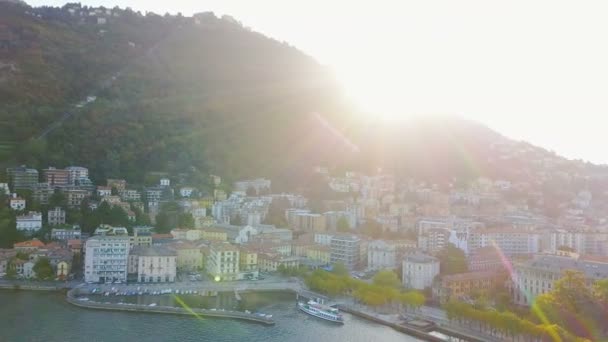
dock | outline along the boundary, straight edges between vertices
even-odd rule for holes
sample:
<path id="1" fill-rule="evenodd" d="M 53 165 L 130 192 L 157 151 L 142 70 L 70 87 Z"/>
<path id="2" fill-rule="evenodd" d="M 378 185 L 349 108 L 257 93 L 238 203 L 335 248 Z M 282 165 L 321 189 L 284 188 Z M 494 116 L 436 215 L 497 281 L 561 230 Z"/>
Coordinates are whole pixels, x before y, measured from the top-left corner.
<path id="1" fill-rule="evenodd" d="M 131 312 L 184 315 L 193 316 L 199 318 L 213 318 L 236 319 L 270 326 L 276 323 L 270 318 L 257 314 L 237 311 L 223 310 L 215 310 L 195 308 L 188 308 L 169 306 L 154 306 L 135 304 L 100 302 L 88 300 L 81 300 L 78 296 L 78 289 L 73 289 L 67 292 L 66 300 L 71 304 L 79 307 L 91 309 Z"/>

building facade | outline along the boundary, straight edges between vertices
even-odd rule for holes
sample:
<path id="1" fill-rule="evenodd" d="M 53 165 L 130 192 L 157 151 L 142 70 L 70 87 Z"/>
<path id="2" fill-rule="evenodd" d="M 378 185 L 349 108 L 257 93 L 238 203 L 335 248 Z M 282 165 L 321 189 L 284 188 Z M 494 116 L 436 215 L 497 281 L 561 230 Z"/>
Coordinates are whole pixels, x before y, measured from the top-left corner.
<path id="1" fill-rule="evenodd" d="M 23 166 L 22 167 L 10 168 L 6 170 L 9 180 L 10 187 L 13 191 L 20 190 L 30 189 L 34 186 L 39 183 L 39 172 L 35 169 L 27 168 Z"/>
<path id="2" fill-rule="evenodd" d="M 213 279 L 217 281 L 229 280 L 237 280 L 238 276 L 240 259 L 239 250 L 236 246 L 223 242 L 225 243 L 212 243 L 209 248 L 209 255 L 206 261 L 206 269 Z"/>
<path id="3" fill-rule="evenodd" d="M 74 225 L 74 226 L 62 228 L 53 228 L 51 231 L 51 240 L 59 240 L 63 241 L 72 240 L 76 240 L 81 238 L 81 230 L 78 225 Z"/>
<path id="4" fill-rule="evenodd" d="M 397 250 L 396 246 L 392 244 L 382 240 L 371 241 L 368 245 L 367 254 L 367 268 L 371 270 L 391 269 L 395 269 L 398 267 L 397 262 Z"/>
<path id="5" fill-rule="evenodd" d="M 85 263 L 84 274 L 86 282 L 106 282 L 119 281 L 126 282 L 127 278 L 129 247 L 130 241 L 128 236 L 121 235 L 117 236 L 108 235 L 104 236 L 93 236 L 86 241 L 85 248 Z"/>
<path id="6" fill-rule="evenodd" d="M 177 255 L 176 251 L 162 246 L 135 246 L 130 252 L 128 259 L 128 273 L 135 275 L 137 282 L 144 283 L 163 283 L 175 281 L 177 264 Z"/>
<path id="7" fill-rule="evenodd" d="M 47 215 L 48 224 L 52 226 L 65 224 L 66 220 L 66 212 L 60 207 L 55 207 L 55 208 L 48 210 Z"/>
<path id="8" fill-rule="evenodd" d="M 36 232 L 42 228 L 42 214 L 38 212 L 33 212 L 31 211 L 26 215 L 17 216 L 16 221 L 16 230 L 23 231 L 28 233 L 32 233 Z"/>
<path id="9" fill-rule="evenodd" d="M 438 259 L 429 255 L 419 254 L 413 254 L 405 257 L 402 264 L 402 283 L 404 287 L 422 290 L 431 287 L 432 284 L 435 278 L 439 273 L 440 269 L 440 264 Z"/>
<path id="10" fill-rule="evenodd" d="M 349 270 L 353 270 L 359 266 L 360 256 L 360 238 L 354 235 L 347 235 L 337 234 L 332 237 L 330 246 L 331 250 L 331 264 L 339 263 L 343 263 Z"/>
<path id="11" fill-rule="evenodd" d="M 442 304 L 446 303 L 450 300 L 465 300 L 470 299 L 473 294 L 483 292 L 489 291 L 499 285 L 502 280 L 503 284 L 507 277 L 501 273 L 490 271 L 483 272 L 469 272 L 442 276 L 440 280 L 436 281 L 433 285 L 432 293 L 435 300 Z"/>

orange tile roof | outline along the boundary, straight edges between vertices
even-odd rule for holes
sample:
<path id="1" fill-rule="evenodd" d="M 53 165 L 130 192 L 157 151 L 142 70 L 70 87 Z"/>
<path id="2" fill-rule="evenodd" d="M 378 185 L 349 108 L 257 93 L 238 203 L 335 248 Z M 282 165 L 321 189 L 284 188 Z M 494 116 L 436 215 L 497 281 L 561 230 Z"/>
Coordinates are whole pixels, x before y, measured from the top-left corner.
<path id="1" fill-rule="evenodd" d="M 14 244 L 14 248 L 23 247 L 36 247 L 38 248 L 46 246 L 44 244 L 44 243 L 37 239 L 34 239 L 32 240 L 20 242 Z"/>

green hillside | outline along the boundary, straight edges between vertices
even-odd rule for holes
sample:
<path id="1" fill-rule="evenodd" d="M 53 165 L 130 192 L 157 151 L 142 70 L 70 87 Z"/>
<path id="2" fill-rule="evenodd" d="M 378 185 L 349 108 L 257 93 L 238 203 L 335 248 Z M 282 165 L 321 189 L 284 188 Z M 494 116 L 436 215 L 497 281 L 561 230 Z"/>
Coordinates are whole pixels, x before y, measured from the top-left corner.
<path id="1" fill-rule="evenodd" d="M 189 17 L 137 13 L 129 10 L 81 7 L 73 3 L 60 8 L 34 8 L 0 1 L 0 168 L 19 163 L 35 167 L 81 165 L 88 167 L 95 181 L 109 177 L 122 177 L 139 184 L 149 171 L 198 174 L 215 173 L 229 179 L 264 176 L 292 187 L 305 184 L 312 166 L 322 164 L 336 170 L 350 169 L 373 172 L 379 167 L 405 177 L 414 177 L 444 184 L 469 180 L 481 176 L 533 182 L 540 173 L 572 172 L 603 181 L 608 178 L 606 169 L 574 161 L 566 161 L 547 151 L 507 139 L 481 125 L 457 119 L 417 120 L 402 123 L 366 124 L 352 120 L 351 110 L 331 74 L 313 59 L 295 48 L 247 29 L 230 17 L 219 18 L 209 12 Z M 552 170 L 537 161 L 558 158 Z M 97 99 L 86 105 L 78 105 L 90 94 Z"/>
<path id="2" fill-rule="evenodd" d="M 283 173 L 299 168 L 300 155 L 322 160 L 324 143 L 331 143 L 332 135 L 319 129 L 320 119 L 315 113 L 324 113 L 333 116 L 342 108 L 337 88 L 329 74 L 315 61 L 294 48 L 246 29 L 229 17 L 220 18 L 207 14 L 197 20 L 181 17 L 139 16 L 135 13 L 121 11 L 121 15 L 104 26 L 76 22 L 59 9 L 45 9 L 58 19 L 40 19 L 24 13 L 24 8 L 9 5 L 10 11 L 2 11 L 12 32 L 26 32 L 10 45 L 8 59 L 17 63 L 18 71 L 10 73 L 0 89 L 2 96 L 11 100 L 2 104 L 0 119 L 7 126 L 6 147 L 14 141 L 20 142 L 16 161 L 36 166 L 77 164 L 88 165 L 95 177 L 124 176 L 133 181 L 140 181 L 144 170 L 181 172 L 191 167 L 236 177 Z M 43 140 L 30 140 L 63 115 L 64 109 L 75 113 Z M 74 104 L 89 93 L 97 95 L 98 101 L 82 109 L 73 108 Z M 114 75 L 118 78 L 107 86 Z"/>

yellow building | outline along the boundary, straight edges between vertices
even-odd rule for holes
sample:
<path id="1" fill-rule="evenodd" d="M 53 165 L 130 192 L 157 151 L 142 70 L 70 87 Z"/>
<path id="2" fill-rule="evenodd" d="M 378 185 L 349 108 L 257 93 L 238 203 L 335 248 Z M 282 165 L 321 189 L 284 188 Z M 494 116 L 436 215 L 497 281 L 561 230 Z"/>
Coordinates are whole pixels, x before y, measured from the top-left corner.
<path id="1" fill-rule="evenodd" d="M 299 266 L 299 257 L 287 256 L 282 256 L 278 254 L 263 254 L 259 254 L 258 260 L 259 264 L 259 270 L 265 272 L 273 272 L 277 271 L 280 266 L 288 268 L 295 268 Z"/>
<path id="2" fill-rule="evenodd" d="M 200 231 L 202 232 L 201 237 L 202 239 L 210 241 L 227 241 L 228 239 L 227 231 L 210 228 Z"/>
<path id="3" fill-rule="evenodd" d="M 299 257 L 307 257 L 307 253 L 309 248 L 315 245 L 313 244 L 315 243 L 304 241 L 294 241 L 292 245 L 292 255 Z"/>
<path id="4" fill-rule="evenodd" d="M 186 242 L 182 242 L 180 243 L 173 243 L 168 247 L 175 249 L 177 253 L 176 266 L 179 271 L 193 271 L 202 269 L 204 265 L 204 257 L 202 252 L 200 248 L 194 244 Z"/>
<path id="5" fill-rule="evenodd" d="M 331 254 L 331 250 L 329 246 L 318 245 L 309 246 L 306 250 L 306 258 L 315 261 L 325 264 L 330 264 Z"/>
<path id="6" fill-rule="evenodd" d="M 240 257 L 238 248 L 226 242 L 217 242 L 211 244 L 209 247 L 209 254 L 206 260 L 206 271 L 215 281 L 234 280 L 238 280 Z"/>
<path id="7" fill-rule="evenodd" d="M 245 248 L 241 248 L 240 253 L 240 264 L 239 266 L 241 271 L 258 271 L 258 253 L 253 250 Z"/>
<path id="8" fill-rule="evenodd" d="M 205 197 L 198 200 L 200 208 L 201 207 L 210 208 L 213 206 L 214 202 L 215 201 L 213 197 Z"/>
<path id="9" fill-rule="evenodd" d="M 60 261 L 59 263 L 58 261 L 56 268 L 57 272 L 56 273 L 57 277 L 61 280 L 65 280 L 67 279 L 71 269 L 71 264 L 67 261 Z"/>

